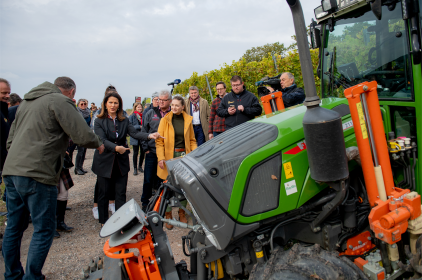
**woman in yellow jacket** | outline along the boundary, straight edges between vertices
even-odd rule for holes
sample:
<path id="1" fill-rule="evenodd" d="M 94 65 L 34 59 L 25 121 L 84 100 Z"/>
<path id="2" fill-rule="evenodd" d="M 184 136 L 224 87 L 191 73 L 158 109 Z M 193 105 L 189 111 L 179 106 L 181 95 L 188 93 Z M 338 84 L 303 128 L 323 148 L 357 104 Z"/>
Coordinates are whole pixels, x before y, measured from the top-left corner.
<path id="1" fill-rule="evenodd" d="M 158 132 L 165 138 L 156 139 L 156 151 L 158 162 L 157 174 L 161 179 L 166 180 L 168 172 L 165 166 L 165 161 L 177 157 L 187 154 L 197 148 L 197 144 L 194 133 L 192 122 L 192 117 L 185 112 L 185 100 L 179 96 L 175 96 L 172 101 L 171 110 L 166 116 L 161 119 L 158 129 Z M 185 216 L 185 212 L 181 209 L 179 209 L 179 221 L 187 223 L 187 220 Z M 167 219 L 172 219 L 171 207 L 167 207 L 165 215 Z M 167 229 L 171 230 L 173 226 L 166 224 Z M 181 203 L 186 208 L 186 200 Z"/>

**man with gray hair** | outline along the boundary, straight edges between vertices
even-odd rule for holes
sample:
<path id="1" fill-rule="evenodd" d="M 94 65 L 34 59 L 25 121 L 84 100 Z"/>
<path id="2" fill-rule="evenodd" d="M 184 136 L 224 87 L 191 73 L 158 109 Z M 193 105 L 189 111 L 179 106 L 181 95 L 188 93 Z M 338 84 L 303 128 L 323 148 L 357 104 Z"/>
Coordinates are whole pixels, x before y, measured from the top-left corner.
<path id="1" fill-rule="evenodd" d="M 303 89 L 298 87 L 295 83 L 295 79 L 292 73 L 288 72 L 285 72 L 281 74 L 280 79 L 280 83 L 282 90 L 282 97 L 285 108 L 300 104 L 304 102 L 305 98 L 306 97 Z M 273 93 L 274 89 L 270 87 L 267 88 Z"/>
<path id="2" fill-rule="evenodd" d="M 142 142 L 142 147 L 145 153 L 145 159 L 144 178 L 143 191 L 141 199 L 142 203 L 142 209 L 145 210 L 147 206 L 152 195 L 152 190 L 157 189 L 162 180 L 157 176 L 157 166 L 158 162 L 156 152 L 155 140 L 151 140 Z M 158 107 L 152 107 L 147 113 L 143 115 L 143 119 L 142 132 L 151 133 L 157 132 L 161 119 L 171 110 L 170 105 L 172 101 L 171 93 L 167 90 L 162 90 L 158 95 Z"/>
<path id="3" fill-rule="evenodd" d="M 204 143 L 209 140 L 208 128 L 208 124 L 210 115 L 210 108 L 207 100 L 200 97 L 198 87 L 192 85 L 189 89 L 189 98 L 186 103 L 186 109 L 187 113 L 193 117 L 192 124 L 193 124 L 194 132 L 198 147 Z"/>
<path id="4" fill-rule="evenodd" d="M 5 231 L 2 251 L 5 267 L 5 279 L 44 279 L 41 271 L 53 240 L 56 227 L 57 188 L 66 150 L 68 146 L 69 136 L 77 144 L 84 147 L 98 149 L 101 154 L 104 150 L 104 145 L 99 137 L 92 132 L 77 110 L 72 101 L 76 90 L 76 86 L 73 80 L 67 77 L 58 77 L 54 83 L 45 82 L 30 90 L 24 97 L 11 128 L 7 142 L 8 156 L 4 165 L 3 174 L 7 191 L 8 223 Z M 34 231 L 28 252 L 25 272 L 20 261 L 20 250 L 22 236 L 28 225 L 29 215 L 31 214 Z"/>

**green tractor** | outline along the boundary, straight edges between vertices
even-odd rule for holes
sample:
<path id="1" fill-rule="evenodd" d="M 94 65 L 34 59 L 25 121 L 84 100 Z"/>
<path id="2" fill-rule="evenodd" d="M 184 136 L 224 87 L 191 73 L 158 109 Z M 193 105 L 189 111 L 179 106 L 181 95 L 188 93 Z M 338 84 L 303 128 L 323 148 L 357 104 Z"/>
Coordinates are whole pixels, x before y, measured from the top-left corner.
<path id="1" fill-rule="evenodd" d="M 421 276 L 422 225 L 420 196 L 422 167 L 417 160 L 422 155 L 417 147 L 422 145 L 422 108 L 420 0 L 324 0 L 315 11 L 316 20 L 310 26 L 311 47 L 319 49 L 320 59 L 318 74 L 321 80 L 321 100 L 317 94 L 300 0 L 287 0 L 293 15 L 306 94 L 305 104 L 273 112 L 231 129 L 207 142 L 186 156 L 165 162 L 169 172 L 168 182 L 163 183 L 144 214 L 133 199 L 113 214 L 99 235 L 111 236 L 104 248 L 106 255 L 104 269 L 91 274 L 85 272 L 85 278 L 124 279 L 396 279 L 405 273 L 417 279 Z M 175 264 L 170 246 L 163 228 L 163 222 L 192 230 L 182 238 L 183 251 L 190 259 L 190 267 L 183 261 Z M 188 199 L 192 209 L 192 225 L 162 218 L 167 205 L 184 208 L 179 201 Z"/>

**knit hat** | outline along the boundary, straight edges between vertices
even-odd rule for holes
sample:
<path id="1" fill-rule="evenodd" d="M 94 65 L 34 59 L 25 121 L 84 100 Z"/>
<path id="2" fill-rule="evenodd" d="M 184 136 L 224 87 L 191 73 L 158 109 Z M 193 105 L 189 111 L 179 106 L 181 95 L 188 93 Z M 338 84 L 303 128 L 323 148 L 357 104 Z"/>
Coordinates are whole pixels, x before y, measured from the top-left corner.
<path id="1" fill-rule="evenodd" d="M 155 98 L 155 97 L 159 97 L 159 96 L 158 92 L 156 92 L 152 94 L 152 99 L 151 100 Z"/>

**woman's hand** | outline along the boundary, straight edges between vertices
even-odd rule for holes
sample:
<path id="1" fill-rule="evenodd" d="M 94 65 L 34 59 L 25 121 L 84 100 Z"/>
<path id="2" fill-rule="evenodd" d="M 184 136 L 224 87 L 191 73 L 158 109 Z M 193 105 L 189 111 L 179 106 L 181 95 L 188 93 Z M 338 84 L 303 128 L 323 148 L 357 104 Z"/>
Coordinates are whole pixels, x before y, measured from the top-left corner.
<path id="1" fill-rule="evenodd" d="M 127 148 L 123 146 L 116 146 L 115 151 L 119 153 L 119 154 L 123 154 L 127 151 L 131 149 L 129 148 Z"/>
<path id="2" fill-rule="evenodd" d="M 158 162 L 159 167 L 162 169 L 164 169 L 164 160 L 162 160 Z"/>
<path id="3" fill-rule="evenodd" d="M 148 138 L 150 139 L 154 139 L 161 138 L 165 139 L 165 138 L 161 136 L 158 132 L 154 132 L 156 133 L 149 134 Z"/>

